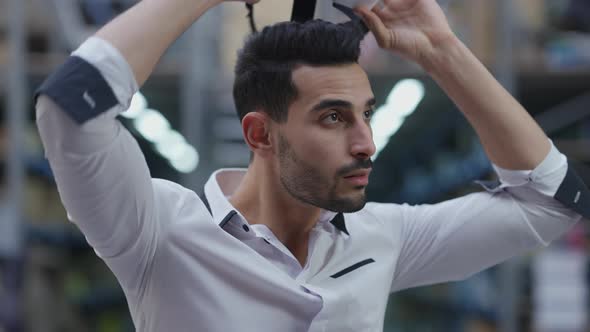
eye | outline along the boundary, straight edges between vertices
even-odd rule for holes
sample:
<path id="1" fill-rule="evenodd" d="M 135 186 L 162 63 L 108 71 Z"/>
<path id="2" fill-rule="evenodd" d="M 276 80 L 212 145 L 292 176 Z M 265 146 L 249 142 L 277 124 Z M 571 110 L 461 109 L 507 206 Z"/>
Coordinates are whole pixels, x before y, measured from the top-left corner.
<path id="1" fill-rule="evenodd" d="M 326 124 L 334 124 L 340 121 L 341 119 L 341 118 L 339 114 L 340 113 L 334 112 L 327 115 L 327 116 L 322 119 L 322 122 Z"/>
<path id="2" fill-rule="evenodd" d="M 371 120 L 372 117 L 375 111 L 374 109 L 368 109 L 370 110 L 366 110 L 363 114 L 363 115 L 366 121 L 367 120 Z"/>

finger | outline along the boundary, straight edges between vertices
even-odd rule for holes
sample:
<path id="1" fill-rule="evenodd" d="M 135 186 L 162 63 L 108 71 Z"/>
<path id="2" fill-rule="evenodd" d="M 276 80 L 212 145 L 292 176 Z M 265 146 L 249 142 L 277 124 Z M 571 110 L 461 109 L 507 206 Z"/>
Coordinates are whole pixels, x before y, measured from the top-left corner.
<path id="1" fill-rule="evenodd" d="M 388 14 L 386 14 L 387 7 L 385 6 L 375 6 L 370 10 L 379 16 L 380 17 L 384 17 Z"/>
<path id="2" fill-rule="evenodd" d="M 375 8 L 384 9 L 386 6 L 384 2 L 384 0 L 380 0 L 372 7 Z"/>
<path id="3" fill-rule="evenodd" d="M 380 46 L 383 47 L 388 43 L 388 39 L 390 39 L 391 33 L 389 29 L 385 25 L 381 19 L 374 11 L 370 10 L 366 7 L 358 7 L 357 11 L 363 20 L 375 36 Z"/>

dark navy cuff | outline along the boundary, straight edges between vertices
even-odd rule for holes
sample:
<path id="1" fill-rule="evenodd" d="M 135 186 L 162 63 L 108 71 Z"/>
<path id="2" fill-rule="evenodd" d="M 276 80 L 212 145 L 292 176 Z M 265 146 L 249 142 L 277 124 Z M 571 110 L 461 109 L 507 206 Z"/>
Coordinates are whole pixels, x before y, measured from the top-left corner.
<path id="1" fill-rule="evenodd" d="M 587 184 L 590 182 L 590 170 L 581 164 L 568 158 L 568 169 L 565 177 L 557 191 L 554 198 L 586 219 L 590 219 L 590 191 Z"/>
<path id="2" fill-rule="evenodd" d="M 42 94 L 46 95 L 52 99 L 69 117 L 79 124 L 83 124 L 87 121 L 92 119 L 105 112 L 118 104 L 118 101 L 112 89 L 99 71 L 91 64 L 79 57 L 75 56 L 70 56 L 66 62 L 49 77 L 42 84 L 35 93 L 35 99 Z"/>
<path id="3" fill-rule="evenodd" d="M 587 185 L 590 184 L 590 169 L 577 162 L 568 158 L 568 168 L 565 176 L 557 191 L 553 197 L 558 201 L 575 212 L 579 214 L 584 218 L 590 220 L 590 190 Z M 483 187 L 487 192 L 497 192 L 503 189 L 502 183 L 498 180 L 490 181 L 476 181 L 476 183 Z"/>

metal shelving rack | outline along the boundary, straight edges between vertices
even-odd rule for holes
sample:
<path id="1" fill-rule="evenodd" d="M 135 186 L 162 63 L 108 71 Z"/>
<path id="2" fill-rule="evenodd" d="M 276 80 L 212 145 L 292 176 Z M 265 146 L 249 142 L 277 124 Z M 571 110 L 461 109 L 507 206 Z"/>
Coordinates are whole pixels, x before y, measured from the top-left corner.
<path id="1" fill-rule="evenodd" d="M 7 67 L 4 71 L 8 73 L 6 101 L 9 147 L 7 162 L 7 192 L 3 199 L 4 218 L 0 222 L 0 259 L 4 261 L 3 286 L 2 284 L 4 298 L 0 305 L 0 321 L 7 327 L 8 331 L 21 331 L 23 318 L 21 298 L 22 286 L 22 265 L 24 241 L 23 230 L 23 197 L 24 177 L 23 138 L 25 123 L 25 110 L 27 105 L 25 68 L 26 62 L 25 38 L 26 34 L 25 18 L 25 8 L 22 0 L 10 0 L 8 8 L 10 13 L 8 34 L 9 48 L 9 57 Z"/>
<path id="2" fill-rule="evenodd" d="M 22 0 L 10 0 L 6 10 L 10 17 L 8 21 L 8 36 L 9 60 L 1 72 L 6 72 L 5 85 L 0 86 L 1 92 L 6 98 L 7 122 L 10 146 L 7 162 L 8 195 L 0 205 L 5 205 L 6 213 L 0 221 L 0 266 L 3 272 L 0 287 L 0 327 L 11 332 L 24 331 L 23 290 L 23 264 L 26 253 L 26 241 L 27 236 L 24 218 L 24 198 L 25 154 L 23 140 L 25 129 L 25 118 L 29 110 L 30 89 L 27 85 L 29 75 L 45 76 L 67 57 L 68 51 L 75 49 L 82 41 L 93 33 L 95 29 L 84 24 L 81 13 L 77 8 L 80 1 L 72 0 L 54 0 L 35 4 L 46 6 L 52 30 L 58 37 L 50 37 L 50 46 L 51 54 L 35 55 L 29 58 L 25 43 L 27 39 L 27 21 L 26 2 Z M 216 81 L 219 64 L 217 55 L 211 51 L 219 49 L 219 30 L 217 26 L 221 13 L 221 7 L 210 11 L 181 38 L 176 46 L 182 50 L 182 55 L 165 56 L 153 75 L 175 76 L 181 83 L 181 100 L 180 117 L 184 127 L 180 128 L 187 139 L 194 146 L 206 147 L 204 114 L 209 108 L 211 100 L 207 97 L 211 87 L 209 83 Z M 181 178 L 184 185 L 198 191 L 205 182 L 205 172 L 200 171 Z M 202 168 L 214 168 L 204 160 Z M 52 324 L 47 324 L 44 328 L 51 328 Z M 129 5 L 136 0 L 127 0 Z"/>

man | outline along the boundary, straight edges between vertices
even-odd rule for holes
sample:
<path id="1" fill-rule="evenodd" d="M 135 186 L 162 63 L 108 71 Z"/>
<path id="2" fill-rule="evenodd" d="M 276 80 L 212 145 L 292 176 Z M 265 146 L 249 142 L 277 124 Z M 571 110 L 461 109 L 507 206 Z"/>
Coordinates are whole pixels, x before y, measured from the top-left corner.
<path id="1" fill-rule="evenodd" d="M 276 24 L 249 38 L 240 53 L 236 69 L 234 95 L 246 142 L 254 155 L 247 170 L 221 170 L 213 174 L 204 189 L 211 213 L 195 193 L 167 181 L 151 179 L 142 154 L 131 136 L 114 118 L 126 108 L 134 92 L 142 85 L 167 47 L 202 14 L 223 0 L 144 0 L 110 23 L 82 45 L 62 67 L 41 86 L 37 106 L 38 127 L 64 203 L 71 220 L 78 225 L 96 251 L 118 278 L 126 295 L 134 323 L 139 331 L 381 331 L 388 294 L 401 289 L 463 278 L 515 255 L 547 244 L 562 234 L 581 217 L 552 198 L 567 172 L 567 162 L 523 108 L 495 80 L 452 32 L 435 0 L 388 0 L 382 7 L 356 9 L 383 48 L 397 52 L 419 63 L 447 92 L 475 128 L 502 181 L 502 186 L 436 205 L 365 204 L 365 190 L 375 149 L 369 124 L 375 102 L 367 76 L 356 62 L 363 33 L 354 22 L 340 25 L 318 21 Z"/>

